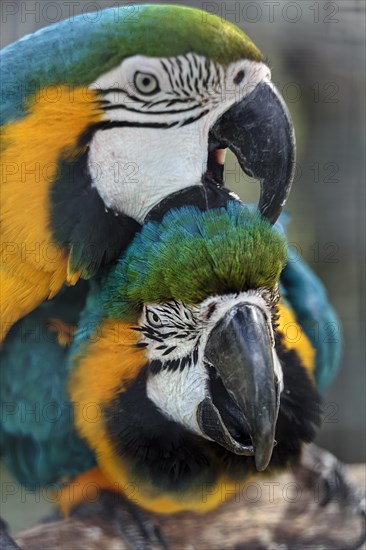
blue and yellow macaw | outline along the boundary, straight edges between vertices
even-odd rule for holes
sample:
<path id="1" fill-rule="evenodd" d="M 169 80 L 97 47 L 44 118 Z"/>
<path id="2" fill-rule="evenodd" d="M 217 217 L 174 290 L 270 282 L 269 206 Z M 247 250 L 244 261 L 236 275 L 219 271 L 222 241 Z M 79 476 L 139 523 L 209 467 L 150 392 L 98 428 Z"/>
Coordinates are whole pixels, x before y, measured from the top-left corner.
<path id="1" fill-rule="evenodd" d="M 318 339 L 312 328 L 318 322 L 321 331 L 338 322 L 319 280 L 301 260 L 286 263 L 286 240 L 276 221 L 286 200 L 293 176 L 294 137 L 288 112 L 270 80 L 270 72 L 254 44 L 236 27 L 189 7 L 152 5 L 130 10 L 137 19 L 118 21 L 118 10 L 106 10 L 97 23 L 80 18 L 48 28 L 3 50 L 4 76 L 2 218 L 3 261 L 1 270 L 3 327 L 0 442 L 2 458 L 19 481 L 30 488 L 56 482 L 63 486 L 61 509 L 67 514 L 80 506 L 87 483 L 96 483 L 106 493 L 114 492 L 146 509 L 166 514 L 186 510 L 205 512 L 220 504 L 220 491 L 212 491 L 202 500 L 202 484 L 225 484 L 226 492 L 243 484 L 258 471 L 274 472 L 298 461 L 305 443 L 313 440 L 320 419 L 319 394 L 331 381 L 339 361 L 339 340 Z M 257 209 L 249 209 L 223 186 L 223 152 L 230 146 L 244 171 L 261 181 L 261 195 Z"/>
<path id="2" fill-rule="evenodd" d="M 19 481 L 29 487 L 72 480 L 72 492 L 65 484 L 60 504 L 66 514 L 79 506 L 88 484 L 97 484 L 102 491 L 119 493 L 144 509 L 167 514 L 185 510 L 205 512 L 219 505 L 222 491 L 211 491 L 202 499 L 202 486 L 224 486 L 227 493 L 246 483 L 257 471 L 271 474 L 299 461 L 304 444 L 313 439 L 320 420 L 319 387 L 330 381 L 338 362 L 339 342 L 312 341 L 303 328 L 316 322 L 322 327 L 337 320 L 320 282 L 302 261 L 286 264 L 286 240 L 278 225 L 274 227 L 256 211 L 225 194 L 221 198 L 221 207 L 206 208 L 190 204 L 175 208 L 146 223 L 134 238 L 118 264 L 84 287 L 67 288 L 13 326 L 4 343 L 2 363 L 2 400 L 5 406 L 1 430 L 3 459 Z M 60 345 L 60 326 L 78 326 L 72 343 Z M 26 413 L 38 409 L 38 415 Z"/>
<path id="3" fill-rule="evenodd" d="M 287 109 L 270 80 L 270 71 L 258 49 L 239 28 L 205 12 L 187 7 L 153 4 L 103 10 L 96 21 L 80 16 L 46 28 L 7 47 L 1 52 L 2 84 L 1 146 L 2 154 L 1 211 L 1 233 L 2 247 L 1 284 L 2 340 L 15 322 L 58 293 L 64 284 L 73 285 L 81 279 L 89 279 L 119 257 L 151 210 L 168 196 L 194 186 L 222 185 L 223 148 L 230 147 L 247 173 L 261 180 L 260 210 L 273 220 L 277 217 L 291 186 L 294 160 L 294 141 L 292 127 Z"/>

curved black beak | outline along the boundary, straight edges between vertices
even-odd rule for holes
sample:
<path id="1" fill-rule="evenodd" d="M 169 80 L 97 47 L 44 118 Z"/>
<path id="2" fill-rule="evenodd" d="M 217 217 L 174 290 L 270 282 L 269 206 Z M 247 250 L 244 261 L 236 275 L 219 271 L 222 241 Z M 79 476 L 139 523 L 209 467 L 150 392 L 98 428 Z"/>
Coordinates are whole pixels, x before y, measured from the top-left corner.
<path id="1" fill-rule="evenodd" d="M 260 82 L 254 90 L 224 113 L 211 129 L 210 138 L 218 144 L 220 148 L 229 147 L 235 154 L 241 167 L 247 175 L 260 180 L 261 190 L 260 198 L 258 207 L 261 214 L 273 224 L 279 216 L 287 198 L 293 181 L 295 165 L 295 140 L 293 127 L 288 109 L 280 95 L 271 83 Z"/>
<path id="2" fill-rule="evenodd" d="M 256 467 L 260 472 L 266 468 L 270 460 L 275 442 L 274 438 L 279 406 L 279 397 L 274 368 L 271 338 L 265 315 L 259 307 L 253 304 L 241 303 L 229 310 L 213 329 L 206 344 L 205 358 L 210 368 L 214 368 L 221 378 L 226 390 L 241 412 L 243 420 L 243 430 L 248 432 L 252 443 L 252 450 L 248 445 L 236 451 L 232 438 L 228 438 L 220 418 L 220 411 L 214 410 L 210 414 L 207 399 L 203 402 L 204 414 L 200 411 L 198 422 L 203 433 L 236 454 L 254 454 Z"/>

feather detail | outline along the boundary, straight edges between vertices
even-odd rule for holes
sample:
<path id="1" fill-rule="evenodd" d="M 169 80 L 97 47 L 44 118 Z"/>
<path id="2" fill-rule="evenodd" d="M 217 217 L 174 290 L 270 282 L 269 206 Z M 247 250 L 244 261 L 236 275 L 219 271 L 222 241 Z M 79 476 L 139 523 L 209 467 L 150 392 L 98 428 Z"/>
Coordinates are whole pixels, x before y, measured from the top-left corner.
<path id="1" fill-rule="evenodd" d="M 1 202 L 2 280 L 1 308 L 4 322 L 8 327 L 22 316 L 30 312 L 43 301 L 56 295 L 66 280 L 71 284 L 75 284 L 79 276 L 78 270 L 67 273 L 68 260 L 67 248 L 56 241 L 53 237 L 50 225 L 50 202 L 49 195 L 52 183 L 57 175 L 59 158 L 61 154 L 72 157 L 76 154 L 75 146 L 79 136 L 87 127 L 100 119 L 103 111 L 96 109 L 94 92 L 89 91 L 87 95 L 84 88 L 75 89 L 72 99 L 66 86 L 55 90 L 47 90 L 58 94 L 58 102 L 50 102 L 46 93 L 39 92 L 29 105 L 27 118 L 3 126 L 1 139 L 3 179 L 1 186 Z"/>
<path id="2" fill-rule="evenodd" d="M 161 223 L 148 222 L 137 235 L 106 283 L 106 312 L 117 317 L 137 314 L 143 303 L 176 300 L 189 304 L 198 303 L 211 296 L 219 294 L 240 292 L 249 289 L 264 287 L 273 288 L 277 282 L 286 260 L 286 246 L 284 237 L 256 212 L 252 212 L 240 203 L 229 201 L 226 208 L 213 209 L 203 212 L 192 206 L 170 211 L 164 217 Z"/>

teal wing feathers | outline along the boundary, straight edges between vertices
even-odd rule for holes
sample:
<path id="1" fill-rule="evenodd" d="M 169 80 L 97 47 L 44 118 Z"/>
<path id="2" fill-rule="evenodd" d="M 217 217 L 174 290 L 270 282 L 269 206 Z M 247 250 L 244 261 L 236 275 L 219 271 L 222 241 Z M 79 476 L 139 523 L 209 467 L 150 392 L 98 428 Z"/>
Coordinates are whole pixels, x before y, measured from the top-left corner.
<path id="1" fill-rule="evenodd" d="M 287 299 L 295 313 L 298 321 L 316 351 L 315 377 L 318 389 L 323 393 L 333 380 L 338 370 L 341 357 L 342 341 L 340 321 L 330 302 L 324 286 L 320 280 L 303 259 L 297 256 L 294 260 L 289 261 L 281 275 L 282 294 Z"/>
<path id="2" fill-rule="evenodd" d="M 66 366 L 71 348 L 59 345 L 55 333 L 49 330 L 49 320 L 56 318 L 68 323 L 77 322 L 79 312 L 85 301 L 83 284 L 74 288 L 66 289 L 54 300 L 44 304 L 14 326 L 5 341 L 1 355 L 1 387 L 0 391 L 2 407 L 0 427 L 0 439 L 2 459 L 20 482 L 28 487 L 35 488 L 39 485 L 56 482 L 62 478 L 72 476 L 89 468 L 95 464 L 94 456 L 83 441 L 76 434 L 73 424 L 73 411 L 66 389 L 67 371 Z"/>

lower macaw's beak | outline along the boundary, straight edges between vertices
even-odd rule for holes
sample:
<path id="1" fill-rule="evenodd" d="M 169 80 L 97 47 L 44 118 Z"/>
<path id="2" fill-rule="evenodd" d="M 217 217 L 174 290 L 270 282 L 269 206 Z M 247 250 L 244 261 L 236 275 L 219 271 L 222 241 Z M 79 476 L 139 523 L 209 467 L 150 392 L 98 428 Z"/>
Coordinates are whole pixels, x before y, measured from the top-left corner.
<path id="1" fill-rule="evenodd" d="M 268 325 L 264 314 L 260 308 L 253 304 L 244 303 L 233 306 L 214 327 L 208 339 L 205 350 L 205 359 L 211 372 L 211 379 L 221 379 L 212 383 L 210 395 L 198 406 L 197 419 L 202 433 L 235 454 L 254 455 L 256 467 L 260 472 L 266 468 L 270 460 L 275 443 L 274 439 L 279 406 L 278 387 L 274 370 L 273 351 Z"/>
<path id="2" fill-rule="evenodd" d="M 261 82 L 254 90 L 224 113 L 211 129 L 209 148 L 213 159 L 214 151 L 229 147 L 236 156 L 241 167 L 247 175 L 260 180 L 261 192 L 258 206 L 260 213 L 272 223 L 276 221 L 283 207 L 289 193 L 293 180 L 295 164 L 295 140 L 293 128 L 289 112 L 283 100 L 272 83 Z"/>

